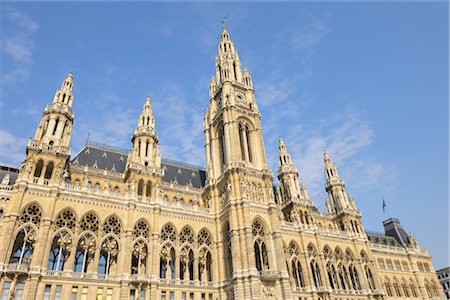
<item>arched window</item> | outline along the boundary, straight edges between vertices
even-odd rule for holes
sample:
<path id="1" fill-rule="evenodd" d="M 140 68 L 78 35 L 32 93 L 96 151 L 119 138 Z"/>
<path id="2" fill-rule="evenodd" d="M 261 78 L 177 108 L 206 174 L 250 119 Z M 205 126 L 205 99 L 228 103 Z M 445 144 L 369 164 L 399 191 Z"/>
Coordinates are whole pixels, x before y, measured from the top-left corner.
<path id="1" fill-rule="evenodd" d="M 41 175 L 44 164 L 43 160 L 39 160 L 36 165 L 35 171 L 34 173 L 34 177 L 35 177 L 39 178 Z"/>
<path id="2" fill-rule="evenodd" d="M 401 287 L 402 285 L 403 294 L 406 295 L 404 296 L 408 298 L 410 297 L 410 293 L 407 285 L 406 282 L 403 281 Z"/>
<path id="3" fill-rule="evenodd" d="M 328 277 L 330 284 L 330 285 L 332 289 L 336 289 L 339 287 L 337 278 L 336 273 L 336 271 L 334 265 L 330 262 L 328 262 L 327 265 L 327 269 Z"/>
<path id="4" fill-rule="evenodd" d="M 79 190 L 80 184 L 80 182 L 77 178 L 74 182 L 74 190 L 77 191 Z"/>
<path id="5" fill-rule="evenodd" d="M 112 236 L 108 236 L 102 244 L 101 249 L 98 268 L 98 274 L 106 274 L 114 273 L 117 261 L 117 256 L 119 251 L 118 244 L 117 240 Z"/>
<path id="6" fill-rule="evenodd" d="M 193 252 L 191 248 L 187 246 L 186 246 L 181 249 L 180 254 L 180 279 L 183 280 L 194 280 L 194 256 Z"/>
<path id="7" fill-rule="evenodd" d="M 416 289 L 415 284 L 412 279 L 411 281 L 410 279 L 410 287 L 411 293 L 414 298 L 417 298 L 418 296 L 417 290 Z"/>
<path id="8" fill-rule="evenodd" d="M 320 269 L 318 263 L 314 261 L 311 261 L 310 265 L 313 277 L 313 281 L 315 286 L 318 287 L 322 286 L 322 284 L 320 274 Z"/>
<path id="9" fill-rule="evenodd" d="M 54 166 L 54 164 L 55 163 L 51 162 L 47 165 L 44 177 L 46 179 L 51 179 Z"/>
<path id="10" fill-rule="evenodd" d="M 356 290 L 360 290 L 361 288 L 360 284 L 359 279 L 356 268 L 355 266 L 350 265 L 349 268 L 350 278 L 352 285 L 353 289 Z"/>
<path id="11" fill-rule="evenodd" d="M 394 281 L 393 286 L 394 286 L 394 290 L 397 297 L 402 297 L 402 295 L 399 285 L 397 281 Z"/>
<path id="12" fill-rule="evenodd" d="M 20 264 L 24 264 L 29 265 L 31 261 L 37 234 L 31 225 L 23 227 L 16 236 L 13 248 L 10 259 L 10 263 Z"/>
<path id="13" fill-rule="evenodd" d="M 54 270 L 61 271 L 64 269 L 64 265 L 68 256 L 69 256 L 72 243 L 72 239 L 70 235 L 66 231 L 62 231 L 57 234 L 54 238 L 52 244 L 49 256 L 48 265 L 48 270 Z"/>
<path id="14" fill-rule="evenodd" d="M 390 282 L 386 281 L 385 284 L 385 289 L 387 293 L 388 296 L 390 297 L 394 296 L 393 295 Z"/>
<path id="15" fill-rule="evenodd" d="M 173 247 L 170 243 L 168 243 L 162 247 L 160 254 L 160 278 L 167 279 L 175 279 L 175 251 Z"/>
<path id="16" fill-rule="evenodd" d="M 139 180 L 138 187 L 138 195 L 141 196 L 143 195 L 144 182 L 141 178 L 141 180 Z"/>
<path id="17" fill-rule="evenodd" d="M 204 282 L 207 281 L 212 281 L 212 257 L 210 251 L 205 247 L 204 247 L 199 250 L 199 260 L 198 264 L 200 281 Z"/>
<path id="18" fill-rule="evenodd" d="M 373 290 L 375 290 L 375 284 L 372 272 L 368 266 L 365 266 L 365 271 L 367 279 L 369 284 L 369 288 Z"/>
<path id="19" fill-rule="evenodd" d="M 222 168 L 225 163 L 226 165 L 226 156 L 225 141 L 225 137 L 223 129 L 220 129 L 218 134 L 219 138 L 219 144 L 221 163 Z"/>
<path id="20" fill-rule="evenodd" d="M 92 260 L 94 256 L 95 252 L 96 244 L 95 238 L 89 233 L 85 233 L 79 240 L 76 251 L 75 256 L 74 268 L 74 272 L 87 272 L 89 264 Z"/>
<path id="21" fill-rule="evenodd" d="M 233 277 L 233 262 L 232 251 L 231 232 L 228 221 L 226 222 L 223 228 L 224 228 L 222 233 L 224 241 L 225 255 L 225 267 L 227 278 L 230 279 Z"/>
<path id="22" fill-rule="evenodd" d="M 240 147 L 241 151 L 241 160 L 246 161 L 245 149 L 244 134 L 244 128 L 242 124 L 239 124 L 238 130 L 239 130 Z"/>
<path id="23" fill-rule="evenodd" d="M 146 272 L 146 265 L 148 253 L 148 249 L 146 243 L 141 239 L 134 243 L 133 247 L 131 263 L 131 274 L 145 274 Z"/>
<path id="24" fill-rule="evenodd" d="M 98 183 L 97 182 L 94 186 L 94 193 L 98 194 L 100 191 L 100 184 Z"/>
<path id="25" fill-rule="evenodd" d="M 55 122 L 54 128 L 52 134 L 53 135 L 57 134 L 56 133 L 59 122 L 59 118 L 57 118 Z"/>
<path id="26" fill-rule="evenodd" d="M 344 265 L 342 264 L 341 263 L 338 267 L 338 272 L 339 282 L 342 289 L 350 289 L 350 284 L 349 286 L 347 271 Z"/>
<path id="27" fill-rule="evenodd" d="M 256 267 L 259 272 L 269 269 L 269 262 L 268 257 L 267 248 L 264 241 L 265 237 L 265 231 L 263 226 L 259 220 L 254 220 L 252 227 L 252 231 L 254 239 L 254 247 Z"/>
<path id="28" fill-rule="evenodd" d="M 292 261 L 292 274 L 293 276 L 297 287 L 303 287 L 305 286 L 302 269 L 300 261 L 296 258 L 295 257 Z"/>
<path id="29" fill-rule="evenodd" d="M 253 163 L 251 162 L 253 162 L 252 156 L 253 158 L 252 152 L 252 148 L 250 135 L 250 131 L 248 126 L 246 126 L 246 132 L 247 144 L 248 150 L 249 162 Z"/>
<path id="30" fill-rule="evenodd" d="M 174 243 L 175 243 L 177 236 L 176 237 L 176 232 L 172 225 L 168 224 L 167 224 L 161 229 L 160 238 L 160 242 L 162 243 L 166 241 L 170 241 Z"/>
<path id="31" fill-rule="evenodd" d="M 146 187 L 146 197 L 151 197 L 152 189 L 152 185 L 151 181 L 148 181 Z"/>

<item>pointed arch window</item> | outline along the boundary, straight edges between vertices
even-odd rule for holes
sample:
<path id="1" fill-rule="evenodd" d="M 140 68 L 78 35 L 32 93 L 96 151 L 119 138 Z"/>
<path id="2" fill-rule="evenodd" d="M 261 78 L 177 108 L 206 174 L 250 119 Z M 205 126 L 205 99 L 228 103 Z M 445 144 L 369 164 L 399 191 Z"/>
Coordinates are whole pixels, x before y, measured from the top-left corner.
<path id="1" fill-rule="evenodd" d="M 152 187 L 152 182 L 150 181 L 148 181 L 146 187 L 146 197 L 151 197 Z"/>
<path id="2" fill-rule="evenodd" d="M 373 276 L 371 269 L 367 266 L 365 266 L 365 271 L 367 279 L 369 284 L 369 288 L 373 290 L 375 290 L 375 284 Z"/>
<path id="3" fill-rule="evenodd" d="M 269 269 L 269 262 L 267 248 L 264 239 L 266 234 L 263 226 L 259 220 L 254 220 L 252 227 L 252 232 L 254 239 L 254 246 L 255 258 L 256 266 L 257 270 L 261 272 Z"/>
<path id="4" fill-rule="evenodd" d="M 47 165 L 44 177 L 46 179 L 51 179 L 54 166 L 54 163 L 53 162 L 49 162 Z"/>
<path id="5" fill-rule="evenodd" d="M 305 281 L 304 283 L 303 273 L 300 261 L 296 258 L 294 258 L 291 263 L 292 271 L 292 276 L 293 276 L 297 287 L 305 287 Z"/>
<path id="6" fill-rule="evenodd" d="M 147 259 L 148 253 L 148 249 L 146 243 L 141 239 L 134 243 L 133 248 L 131 262 L 131 274 L 145 274 L 146 272 Z"/>
<path id="7" fill-rule="evenodd" d="M 320 269 L 318 263 L 314 261 L 311 261 L 310 265 L 313 277 L 313 281 L 315 286 L 318 287 L 322 286 L 321 276 L 320 273 Z"/>
<path id="8" fill-rule="evenodd" d="M 251 142 L 250 131 L 248 126 L 246 126 L 246 134 L 247 144 L 248 150 L 247 148 L 249 161 L 251 163 L 253 163 L 252 147 Z"/>
<path id="9" fill-rule="evenodd" d="M 41 175 L 44 164 L 43 160 L 39 160 L 36 165 L 35 171 L 34 173 L 34 177 L 35 177 L 39 178 Z"/>
<path id="10" fill-rule="evenodd" d="M 89 264 L 92 260 L 94 256 L 96 247 L 96 242 L 94 236 L 86 232 L 80 239 L 78 243 L 75 255 L 74 272 L 87 272 Z"/>
<path id="11" fill-rule="evenodd" d="M 66 260 L 69 255 L 72 243 L 72 239 L 70 235 L 66 231 L 62 231 L 55 236 L 53 240 L 49 257 L 48 264 L 48 269 L 50 270 L 63 271 Z"/>
<path id="12" fill-rule="evenodd" d="M 180 253 L 180 279 L 183 280 L 194 280 L 194 256 L 193 252 L 191 248 L 187 246 L 184 246 Z"/>
<path id="13" fill-rule="evenodd" d="M 162 247 L 160 254 L 160 278 L 167 279 L 175 279 L 175 251 L 174 249 L 170 244 L 166 244 L 166 245 Z"/>
<path id="14" fill-rule="evenodd" d="M 226 274 L 228 279 L 231 279 L 233 276 L 233 264 L 232 249 L 231 232 L 228 221 L 223 228 L 224 228 L 222 234 L 223 234 L 225 251 L 225 258 Z"/>
<path id="15" fill-rule="evenodd" d="M 144 181 L 141 179 L 140 181 L 139 179 L 138 188 L 138 196 L 142 196 L 143 194 L 144 185 Z"/>
<path id="16" fill-rule="evenodd" d="M 13 248 L 10 259 L 10 263 L 23 264 L 29 265 L 31 261 L 37 234 L 35 230 L 34 230 L 32 226 L 25 226 L 20 230 L 16 236 Z"/>
<path id="17" fill-rule="evenodd" d="M 112 270 L 114 274 L 117 261 L 117 256 L 119 251 L 118 244 L 117 240 L 112 236 L 108 236 L 102 244 L 101 249 L 98 268 L 98 274 L 110 274 Z"/>
<path id="18" fill-rule="evenodd" d="M 55 135 L 57 130 L 58 124 L 59 126 L 59 121 L 60 121 L 58 117 L 55 122 L 55 124 L 53 130 L 52 135 Z"/>

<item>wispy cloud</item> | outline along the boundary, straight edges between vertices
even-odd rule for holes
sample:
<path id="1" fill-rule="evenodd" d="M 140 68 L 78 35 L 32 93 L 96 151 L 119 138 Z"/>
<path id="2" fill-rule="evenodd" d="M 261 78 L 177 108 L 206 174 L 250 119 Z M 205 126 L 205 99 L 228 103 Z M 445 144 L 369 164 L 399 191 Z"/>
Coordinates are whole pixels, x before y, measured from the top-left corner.
<path id="1" fill-rule="evenodd" d="M 25 156 L 25 149 L 27 141 L 26 139 L 20 138 L 15 136 L 10 132 L 4 129 L 0 129 L 0 162 L 5 162 L 10 164 L 17 165 L 24 160 Z"/>
<path id="2" fill-rule="evenodd" d="M 328 21 L 328 17 L 324 16 L 310 15 L 304 14 L 303 17 L 305 21 L 303 26 L 290 34 L 290 42 L 295 48 L 300 49 L 310 48 L 313 46 L 318 45 L 324 36 L 329 32 Z"/>
<path id="3" fill-rule="evenodd" d="M 283 131 L 285 141 L 295 163 L 299 170 L 300 176 L 305 182 L 312 196 L 318 204 L 322 205 L 324 193 L 324 173 L 323 152 L 325 148 L 340 172 L 341 177 L 350 182 L 352 191 L 358 191 L 363 189 L 380 188 L 389 192 L 396 173 L 396 165 L 386 165 L 363 153 L 374 142 L 374 132 L 368 121 L 364 120 L 362 114 L 347 109 L 334 117 L 319 120 L 314 124 L 306 126 L 297 125 L 289 126 L 289 130 Z M 276 162 L 277 150 L 272 147 L 269 152 L 269 161 Z M 277 171 L 278 165 L 273 163 L 272 168 Z"/>
<path id="4" fill-rule="evenodd" d="M 194 103 L 192 99 L 181 86 L 171 82 L 164 82 L 156 92 L 157 98 L 154 102 L 154 112 L 157 123 L 164 124 L 164 126 L 160 126 L 156 125 L 161 141 L 163 157 L 179 160 L 199 165 L 204 165 L 203 130 L 203 114 L 199 111 L 200 103 Z"/>
<path id="5" fill-rule="evenodd" d="M 12 62 L 7 69 L 2 70 L 2 74 L 0 80 L 0 87 L 3 89 L 15 86 L 15 84 L 28 78 L 33 61 L 33 53 L 35 48 L 35 44 L 33 39 L 33 35 L 40 26 L 28 16 L 17 9 L 7 6 L 3 6 L 4 11 L 3 13 L 5 25 L 2 30 L 2 38 L 0 42 L 0 46 L 1 50 L 5 55 L 10 57 Z"/>

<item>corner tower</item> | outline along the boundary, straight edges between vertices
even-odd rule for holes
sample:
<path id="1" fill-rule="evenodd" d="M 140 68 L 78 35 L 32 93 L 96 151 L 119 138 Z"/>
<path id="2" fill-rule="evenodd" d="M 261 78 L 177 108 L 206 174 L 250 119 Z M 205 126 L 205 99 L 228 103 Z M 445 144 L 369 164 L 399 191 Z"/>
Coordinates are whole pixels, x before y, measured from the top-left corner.
<path id="1" fill-rule="evenodd" d="M 355 203 L 350 193 L 346 193 L 344 180 L 340 178 L 336 167 L 331 160 L 331 159 L 326 151 L 324 153 L 324 160 L 325 166 L 324 170 L 326 179 L 325 189 L 328 195 L 328 199 L 326 201 L 327 212 L 332 216 L 338 228 L 342 231 L 346 231 L 351 232 L 357 235 L 364 235 L 364 232 L 361 221 L 362 214 L 356 207 Z"/>
<path id="2" fill-rule="evenodd" d="M 64 170 L 71 153 L 69 145 L 74 117 L 72 106 L 74 97 L 72 92 L 73 84 L 73 74 L 69 73 L 59 89 L 56 92 L 52 103 L 46 106 L 42 117 L 35 134 L 34 138 L 29 140 L 26 150 L 27 156 L 20 172 L 20 179 L 29 179 L 33 178 L 33 183 L 42 183 L 47 185 L 53 182 L 61 182 L 63 178 Z"/>

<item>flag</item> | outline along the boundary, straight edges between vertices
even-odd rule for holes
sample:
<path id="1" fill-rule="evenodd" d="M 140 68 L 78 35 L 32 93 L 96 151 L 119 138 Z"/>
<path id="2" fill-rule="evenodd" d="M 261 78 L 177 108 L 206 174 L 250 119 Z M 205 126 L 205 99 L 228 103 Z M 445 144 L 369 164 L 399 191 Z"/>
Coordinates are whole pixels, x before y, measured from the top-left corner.
<path id="1" fill-rule="evenodd" d="M 382 205 L 383 213 L 385 213 L 386 205 L 384 198 L 383 199 L 383 204 Z"/>

